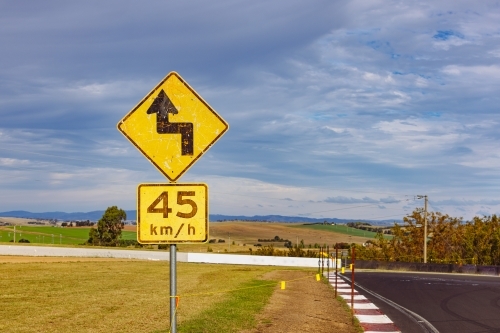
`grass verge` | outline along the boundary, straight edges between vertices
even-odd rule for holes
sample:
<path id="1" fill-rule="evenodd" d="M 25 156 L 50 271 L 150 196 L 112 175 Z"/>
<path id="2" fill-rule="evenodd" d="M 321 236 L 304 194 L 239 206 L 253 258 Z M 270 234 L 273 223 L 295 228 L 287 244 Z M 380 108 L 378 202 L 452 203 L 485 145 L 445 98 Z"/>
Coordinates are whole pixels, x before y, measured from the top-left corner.
<path id="1" fill-rule="evenodd" d="M 204 311 L 194 318 L 186 321 L 181 324 L 178 329 L 179 332 L 202 333 L 223 333 L 236 332 L 242 329 L 250 328 L 256 325 L 255 315 L 261 311 L 268 302 L 278 282 L 258 280 L 252 280 L 242 285 L 240 289 L 230 292 L 227 299 L 219 303 Z M 163 333 L 168 331 L 160 331 Z"/>
<path id="2" fill-rule="evenodd" d="M 37 332 L 41 333 L 56 332 L 88 332 L 99 333 L 156 332 L 169 328 L 169 263 L 156 261 L 87 261 L 83 258 L 81 262 L 54 262 L 6 263 L 0 264 L 0 307 L 2 315 L 0 322 L 0 332 L 23 333 Z M 237 300 L 239 293 L 218 293 L 208 297 L 181 297 L 187 295 L 242 288 L 250 285 L 266 272 L 276 269 L 268 267 L 251 267 L 232 265 L 210 265 L 178 263 L 177 268 L 178 272 L 177 287 L 181 300 L 178 317 L 179 326 L 196 318 L 210 309 Z"/>
<path id="3" fill-rule="evenodd" d="M 359 333 L 363 333 L 365 331 L 364 330 L 360 324 L 359 320 L 354 316 L 352 315 L 352 311 L 346 300 L 339 295 L 337 295 L 336 299 L 341 305 L 344 310 L 351 316 L 353 316 L 353 321 L 352 321 L 354 329 Z M 333 293 L 335 293 L 335 288 L 331 285 L 326 277 L 322 276 L 321 281 L 326 284 L 331 288 Z"/>

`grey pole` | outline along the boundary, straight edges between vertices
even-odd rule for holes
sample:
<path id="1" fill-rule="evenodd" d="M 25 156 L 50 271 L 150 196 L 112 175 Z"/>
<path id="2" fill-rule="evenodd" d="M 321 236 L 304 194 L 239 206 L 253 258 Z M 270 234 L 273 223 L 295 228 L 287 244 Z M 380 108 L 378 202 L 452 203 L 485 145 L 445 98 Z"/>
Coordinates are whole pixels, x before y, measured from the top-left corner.
<path id="1" fill-rule="evenodd" d="M 424 263 L 427 263 L 427 212 L 428 198 L 426 194 L 424 197 L 425 204 L 424 207 Z"/>
<path id="2" fill-rule="evenodd" d="M 423 262 L 426 263 L 427 263 L 427 212 L 428 200 L 428 196 L 426 195 L 417 195 L 417 198 L 420 199 L 424 198 L 424 233 L 423 256 Z"/>
<path id="3" fill-rule="evenodd" d="M 176 326 L 176 298 L 177 294 L 176 287 L 176 276 L 177 278 L 176 269 L 176 244 L 171 244 L 170 247 L 170 305 L 170 317 L 171 333 L 177 333 Z"/>

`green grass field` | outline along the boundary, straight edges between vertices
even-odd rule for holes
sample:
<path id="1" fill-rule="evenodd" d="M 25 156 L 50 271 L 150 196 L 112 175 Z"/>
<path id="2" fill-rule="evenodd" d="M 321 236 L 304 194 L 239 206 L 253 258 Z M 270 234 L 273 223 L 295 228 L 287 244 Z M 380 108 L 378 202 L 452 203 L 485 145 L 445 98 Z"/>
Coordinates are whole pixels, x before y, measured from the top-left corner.
<path id="1" fill-rule="evenodd" d="M 97 333 L 112 332 L 169 332 L 169 263 L 152 261 L 86 261 L 79 262 L 0 263 L 0 308 L 2 312 L 0 331 L 17 333 L 26 332 L 93 332 Z M 209 265 L 178 263 L 178 293 L 181 297 L 178 310 L 178 331 L 212 333 L 235 332 L 245 328 L 250 328 L 255 324 L 254 315 L 262 309 L 277 286 L 277 282 L 261 279 L 264 273 L 278 269 L 274 267 L 223 265 Z"/>
<path id="2" fill-rule="evenodd" d="M 355 236 L 371 238 L 375 238 L 376 233 L 374 232 L 361 230 L 359 229 L 348 227 L 344 225 L 327 225 L 317 224 L 315 225 L 304 225 L 292 226 L 295 228 L 305 228 L 317 230 L 321 231 L 325 231 L 338 233 Z M 392 237 L 389 235 L 384 235 L 384 237 Z"/>
<path id="3" fill-rule="evenodd" d="M 59 244 L 76 245 L 84 243 L 88 240 L 88 237 L 90 228 L 80 227 L 67 227 L 37 226 L 16 226 L 16 243 L 22 238 L 29 240 L 30 243 L 41 244 Z M 0 228 L 0 242 L 8 242 L 14 238 L 14 226 L 9 226 Z M 130 231 L 122 231 L 122 239 L 136 239 L 136 232 Z"/>

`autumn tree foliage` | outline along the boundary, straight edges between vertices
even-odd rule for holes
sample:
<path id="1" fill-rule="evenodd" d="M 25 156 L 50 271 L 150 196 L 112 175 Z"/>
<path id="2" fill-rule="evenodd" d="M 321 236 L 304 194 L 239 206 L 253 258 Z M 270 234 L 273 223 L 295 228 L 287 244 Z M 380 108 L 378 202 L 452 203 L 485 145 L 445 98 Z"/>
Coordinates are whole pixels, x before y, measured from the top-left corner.
<path id="1" fill-rule="evenodd" d="M 427 217 L 428 230 L 427 245 L 427 257 L 429 263 L 446 263 L 492 265 L 500 265 L 500 218 L 495 215 L 479 217 L 475 217 L 470 221 L 464 222 L 461 218 L 457 218 L 438 212 L 428 212 Z M 393 237 L 388 238 L 381 234 L 376 235 L 376 240 L 363 247 L 357 246 L 357 259 L 412 262 L 423 262 L 424 227 L 424 214 L 423 209 L 417 209 L 403 219 L 403 225 L 395 224 L 392 231 Z"/>
<path id="2" fill-rule="evenodd" d="M 474 219 L 463 226 L 462 236 L 465 255 L 469 257 L 473 258 L 473 262 L 482 265 L 500 265 L 500 217 L 494 215 L 490 217 L 474 217 Z"/>

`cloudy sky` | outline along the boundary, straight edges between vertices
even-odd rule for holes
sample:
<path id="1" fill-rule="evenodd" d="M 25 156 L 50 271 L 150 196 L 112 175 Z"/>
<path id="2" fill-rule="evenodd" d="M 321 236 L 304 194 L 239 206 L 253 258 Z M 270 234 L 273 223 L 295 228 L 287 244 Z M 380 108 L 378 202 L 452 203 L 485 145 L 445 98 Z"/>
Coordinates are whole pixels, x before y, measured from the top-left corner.
<path id="1" fill-rule="evenodd" d="M 112 205 L 134 210 L 138 183 L 168 182 L 116 129 L 116 123 L 171 71 L 176 71 L 231 125 L 229 130 L 178 182 L 204 182 L 209 185 L 211 214 L 268 215 L 378 219 L 399 219 L 424 203 L 416 195 L 429 195 L 429 209 L 466 218 L 500 213 L 500 1 L 373 1 L 292 0 L 258 1 L 219 0 L 207 1 L 18 1 L 2 0 L 0 8 L 0 211 L 17 210 L 70 212 L 100 210 Z"/>

